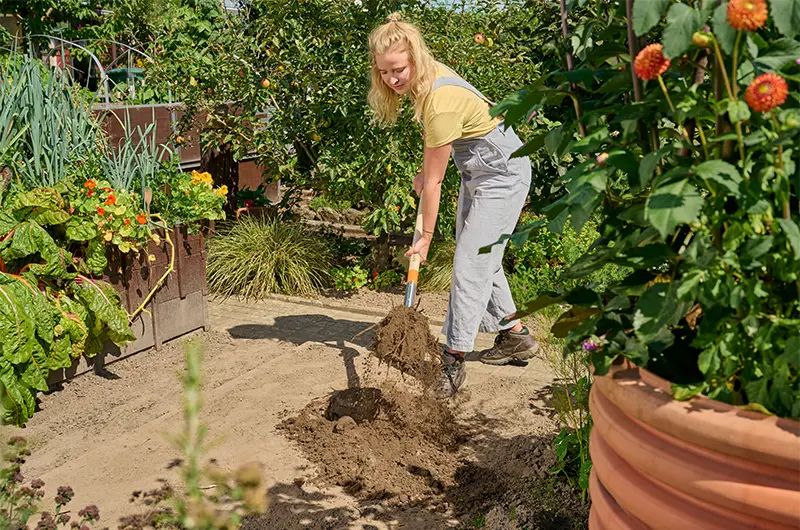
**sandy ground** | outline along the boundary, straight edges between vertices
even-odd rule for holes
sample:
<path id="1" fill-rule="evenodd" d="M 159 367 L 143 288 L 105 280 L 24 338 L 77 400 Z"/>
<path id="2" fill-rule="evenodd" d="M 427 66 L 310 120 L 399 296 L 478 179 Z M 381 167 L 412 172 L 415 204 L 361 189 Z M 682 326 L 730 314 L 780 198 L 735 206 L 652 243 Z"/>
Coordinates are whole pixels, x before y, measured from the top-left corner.
<path id="1" fill-rule="evenodd" d="M 271 300 L 247 304 L 231 300 L 210 304 L 212 332 L 194 334 L 206 344 L 203 422 L 207 423 L 212 443 L 207 455 L 228 470 L 253 459 L 263 464 L 270 482 L 271 524 L 261 528 L 447 528 L 456 524 L 452 513 L 399 507 L 393 514 L 378 506 L 374 509 L 343 493 L 340 488 L 314 486 L 315 469 L 294 443 L 275 429 L 283 419 L 304 409 L 310 402 L 340 389 L 367 384 L 367 372 L 384 382 L 398 376 L 372 365 L 367 348 L 372 340 L 371 333 L 352 338 L 379 318 L 366 315 Z M 104 524 L 114 528 L 119 517 L 139 511 L 129 500 L 131 492 L 159 487 L 159 478 L 178 483 L 176 469 L 168 469 L 169 463 L 180 456 L 170 440 L 180 432 L 182 419 L 180 375 L 184 366 L 180 338 L 158 351 L 152 350 L 109 364 L 105 376 L 91 374 L 78 377 L 41 398 L 40 409 L 25 429 L 3 427 L 3 436 L 25 435 L 34 451 L 23 470 L 27 478 L 43 478 L 49 500 L 59 485 L 69 485 L 77 492 L 71 507 L 97 504 Z M 472 425 L 482 425 L 482 433 L 461 449 L 464 463 L 508 461 L 501 448 L 528 447 L 550 435 L 555 427 L 545 398 L 553 377 L 544 362 L 535 359 L 525 367 L 494 367 L 469 362 L 466 389 L 455 405 L 455 415 Z M 431 309 L 430 319 L 443 319 L 442 295 Z M 374 309 L 392 304 L 383 298 L 362 303 Z M 479 346 L 489 346 L 491 336 L 481 336 Z M 307 479 L 301 489 L 295 482 L 300 477 Z"/>

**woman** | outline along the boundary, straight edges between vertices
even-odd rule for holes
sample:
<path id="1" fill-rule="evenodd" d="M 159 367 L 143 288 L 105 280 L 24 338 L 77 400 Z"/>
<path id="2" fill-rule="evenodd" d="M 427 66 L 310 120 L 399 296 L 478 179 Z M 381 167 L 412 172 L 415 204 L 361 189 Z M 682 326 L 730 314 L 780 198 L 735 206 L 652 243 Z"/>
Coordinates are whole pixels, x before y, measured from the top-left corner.
<path id="1" fill-rule="evenodd" d="M 505 245 L 494 245 L 489 253 L 480 254 L 479 249 L 497 241 L 501 235 L 513 232 L 528 193 L 531 179 L 531 166 L 528 158 L 509 158 L 522 144 L 513 129 L 505 129 L 502 120 L 490 117 L 489 108 L 493 104 L 476 89 L 450 69 L 434 60 L 417 27 L 404 21 L 396 13 L 389 16 L 387 22 L 374 30 L 369 39 L 372 82 L 368 100 L 378 122 L 388 125 L 396 122 L 402 96 L 408 95 L 414 106 L 415 117 L 423 126 L 424 154 L 422 171 L 414 178 L 413 189 L 422 198 L 423 236 L 405 255 L 419 254 L 424 262 L 427 256 L 438 214 L 442 184 L 451 155 L 462 176 L 456 221 L 456 246 L 450 299 L 443 332 L 447 340 L 443 355 L 442 395 L 451 397 L 465 381 L 464 356 L 472 350 L 477 331 L 498 332 L 494 346 L 480 354 L 481 362 L 500 365 L 532 358 L 539 346 L 518 319 L 513 319 L 516 309 L 502 267 L 502 259 Z M 503 319 L 512 319 L 502 326 Z"/>

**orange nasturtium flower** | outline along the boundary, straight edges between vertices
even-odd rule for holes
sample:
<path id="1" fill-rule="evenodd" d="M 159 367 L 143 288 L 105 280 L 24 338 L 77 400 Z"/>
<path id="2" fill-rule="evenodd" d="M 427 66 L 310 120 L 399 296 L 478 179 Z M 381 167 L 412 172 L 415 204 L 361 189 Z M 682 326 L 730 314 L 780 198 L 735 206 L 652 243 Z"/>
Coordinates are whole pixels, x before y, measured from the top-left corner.
<path id="1" fill-rule="evenodd" d="M 105 215 L 105 209 L 102 207 L 98 207 L 97 210 L 98 215 L 103 216 Z"/>
<path id="2" fill-rule="evenodd" d="M 731 27 L 736 30 L 753 31 L 763 27 L 766 22 L 768 15 L 768 8 L 765 0 L 730 0 L 727 9 L 727 19 Z"/>
<path id="3" fill-rule="evenodd" d="M 89 179 L 84 182 L 84 187 L 89 189 L 91 190 L 95 188 L 96 186 L 96 182 L 93 180 Z"/>
<path id="4" fill-rule="evenodd" d="M 650 44 L 641 50 L 635 59 L 634 64 L 634 70 L 637 76 L 643 80 L 650 80 L 655 79 L 669 68 L 670 60 L 664 57 L 662 44 Z"/>
<path id="5" fill-rule="evenodd" d="M 136 221 L 140 224 L 142 224 L 142 225 L 147 223 L 147 219 L 145 214 L 143 212 L 136 217 Z"/>
<path id="6" fill-rule="evenodd" d="M 786 101 L 788 94 L 788 87 L 786 81 L 780 76 L 774 73 L 765 73 L 755 78 L 750 84 L 745 92 L 745 99 L 750 108 L 759 112 L 767 112 L 782 104 Z"/>
<path id="7" fill-rule="evenodd" d="M 105 204 L 110 205 L 114 205 L 117 201 L 116 197 L 113 195 L 109 195 L 106 200 L 105 203 Z"/>
<path id="8" fill-rule="evenodd" d="M 131 222 L 130 223 L 130 219 L 125 218 L 124 220 L 124 224 L 127 226 L 130 226 Z"/>

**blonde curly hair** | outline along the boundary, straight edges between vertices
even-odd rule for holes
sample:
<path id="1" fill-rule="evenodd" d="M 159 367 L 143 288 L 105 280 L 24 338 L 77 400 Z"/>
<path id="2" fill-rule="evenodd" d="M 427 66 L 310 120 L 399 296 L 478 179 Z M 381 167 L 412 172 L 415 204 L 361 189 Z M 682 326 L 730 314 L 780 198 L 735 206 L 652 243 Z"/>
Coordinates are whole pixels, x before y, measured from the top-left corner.
<path id="1" fill-rule="evenodd" d="M 396 124 L 400 108 L 400 97 L 388 86 L 383 81 L 376 64 L 376 57 L 391 51 L 408 52 L 410 61 L 414 66 L 414 76 L 411 80 L 408 93 L 414 103 L 415 117 L 420 123 L 425 104 L 432 90 L 436 73 L 435 61 L 426 44 L 418 27 L 413 24 L 403 21 L 400 13 L 393 13 L 387 17 L 387 22 L 374 29 L 368 38 L 369 55 L 371 67 L 371 85 L 367 100 L 375 115 L 376 121 L 384 125 Z"/>

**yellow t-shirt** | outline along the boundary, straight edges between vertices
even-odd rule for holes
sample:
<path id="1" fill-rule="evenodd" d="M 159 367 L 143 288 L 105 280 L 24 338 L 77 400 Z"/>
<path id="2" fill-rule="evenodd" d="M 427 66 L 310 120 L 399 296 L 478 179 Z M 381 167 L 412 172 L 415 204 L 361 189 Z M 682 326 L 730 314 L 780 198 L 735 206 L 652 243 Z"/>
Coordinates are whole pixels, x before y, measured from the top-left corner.
<path id="1" fill-rule="evenodd" d="M 489 104 L 471 91 L 460 86 L 446 85 L 433 91 L 427 102 L 422 114 L 422 121 L 424 129 L 426 147 L 439 147 L 457 139 L 481 136 L 493 130 L 502 119 L 492 118 L 489 113 Z M 456 75 L 439 63 L 436 63 L 436 77 L 452 77 Z"/>

